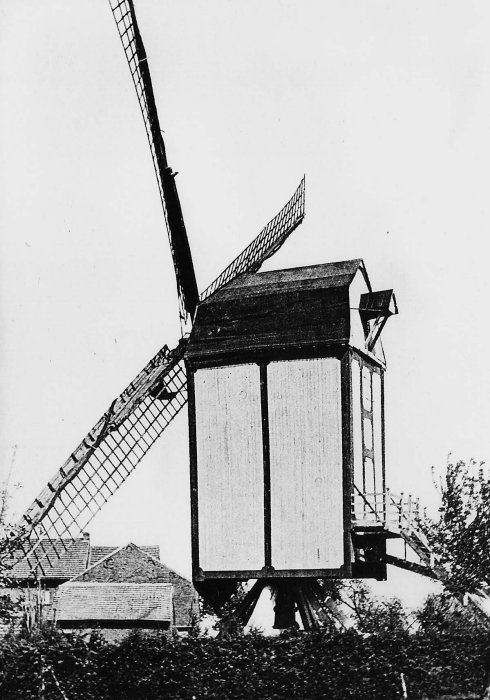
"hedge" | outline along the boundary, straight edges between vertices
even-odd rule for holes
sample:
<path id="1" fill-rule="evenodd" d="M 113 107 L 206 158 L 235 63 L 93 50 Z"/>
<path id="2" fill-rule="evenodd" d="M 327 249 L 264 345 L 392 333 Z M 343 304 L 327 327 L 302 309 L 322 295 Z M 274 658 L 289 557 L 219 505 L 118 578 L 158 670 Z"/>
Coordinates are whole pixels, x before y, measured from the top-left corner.
<path id="1" fill-rule="evenodd" d="M 250 635 L 227 641 L 202 637 L 191 637 L 179 640 L 133 634 L 118 645 L 106 643 L 97 636 L 87 643 L 78 637 L 49 632 L 33 638 L 11 637 L 0 642 L 0 696 L 9 700 L 39 698 L 61 700 L 63 692 L 69 700 L 99 699 L 136 700 L 166 698 L 192 699 L 211 698 L 259 698 L 318 699 L 373 698 L 386 699 L 402 697 L 401 672 L 405 678 L 409 698 L 481 697 L 487 676 L 487 652 L 490 640 L 487 634 L 468 634 L 440 636 L 399 634 L 364 638 L 355 633 L 329 635 L 322 633 L 300 633 L 274 638 Z"/>

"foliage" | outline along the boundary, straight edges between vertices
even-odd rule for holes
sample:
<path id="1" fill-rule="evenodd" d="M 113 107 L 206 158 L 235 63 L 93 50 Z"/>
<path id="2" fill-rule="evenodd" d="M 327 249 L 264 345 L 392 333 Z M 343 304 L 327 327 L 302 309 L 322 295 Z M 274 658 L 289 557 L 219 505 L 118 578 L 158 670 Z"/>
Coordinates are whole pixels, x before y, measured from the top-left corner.
<path id="1" fill-rule="evenodd" d="M 470 612 L 467 607 L 463 605 L 453 596 L 445 592 L 441 594 L 433 594 L 428 596 L 421 607 L 413 613 L 421 632 L 432 634 L 465 634 L 473 631 L 477 634 L 481 626 Z"/>
<path id="2" fill-rule="evenodd" d="M 19 543 L 22 535 L 21 528 L 8 524 L 9 502 L 11 498 L 10 479 L 13 464 L 12 460 L 7 480 L 0 485 L 0 625 L 9 625 L 19 615 L 22 608 L 22 596 L 12 594 L 6 590 L 16 586 L 16 582 L 11 578 L 10 573 L 13 563 L 13 555 L 19 548 Z M 20 484 L 15 484 L 14 489 L 22 488 Z"/>
<path id="3" fill-rule="evenodd" d="M 441 696 L 482 692 L 485 680 L 485 661 L 489 639 L 483 634 L 449 635 L 408 634 L 402 633 L 365 636 L 352 632 L 336 634 L 294 632 L 271 638 L 254 635 L 247 635 L 228 640 L 198 637 L 173 640 L 161 635 L 132 634 L 118 645 L 107 644 L 95 635 L 89 641 L 52 631 L 28 637 L 18 636 L 0 643 L 0 696 L 13 700 L 43 697 L 47 700 L 60 700 L 60 688 L 70 700 L 83 700 L 91 698 L 127 700 L 169 698 L 305 698 L 334 700 L 348 698 L 396 698 L 402 695 L 401 672 L 406 680 L 409 697 L 435 698 Z"/>
<path id="4" fill-rule="evenodd" d="M 242 604 L 247 592 L 244 583 L 238 583 L 235 591 L 227 601 L 219 606 L 213 605 L 202 597 L 200 603 L 200 619 L 211 618 L 213 621 L 211 628 L 218 632 L 218 635 L 226 639 L 242 635 L 244 626 L 237 613 L 238 606 Z"/>
<path id="5" fill-rule="evenodd" d="M 461 461 L 455 463 L 449 462 L 444 475 L 436 485 L 440 493 L 441 501 L 438 518 L 422 523 L 431 547 L 444 574 L 444 584 L 447 590 L 457 595 L 477 591 L 482 585 L 490 583 L 490 476 L 484 466 L 471 459 L 468 463 Z"/>
<path id="6" fill-rule="evenodd" d="M 364 583 L 355 580 L 344 585 L 343 602 L 349 608 L 354 626 L 359 632 L 367 634 L 384 634 L 389 633 L 394 634 L 406 632 L 409 626 L 407 615 L 400 600 L 395 597 L 385 599 L 375 597 Z"/>

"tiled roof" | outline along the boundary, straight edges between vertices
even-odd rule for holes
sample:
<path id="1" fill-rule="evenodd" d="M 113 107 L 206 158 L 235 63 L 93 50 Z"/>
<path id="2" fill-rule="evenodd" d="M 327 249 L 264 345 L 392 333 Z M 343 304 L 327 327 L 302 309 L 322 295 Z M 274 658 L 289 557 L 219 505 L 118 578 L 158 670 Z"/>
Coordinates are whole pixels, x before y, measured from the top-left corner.
<path id="1" fill-rule="evenodd" d="M 147 546 L 142 546 L 140 547 L 144 552 L 160 562 L 160 552 L 159 545 L 149 545 Z"/>
<path id="2" fill-rule="evenodd" d="M 74 540 L 42 540 L 40 544 L 36 549 L 38 560 L 33 554 L 28 559 L 36 569 L 41 579 L 64 579 L 68 580 L 84 572 L 88 567 L 93 565 L 105 557 L 117 551 L 120 547 L 112 546 L 90 546 L 90 541 L 87 537 Z M 22 559 L 13 568 L 10 575 L 16 579 L 23 579 L 32 578 L 31 568 L 26 559 Z M 158 544 L 139 547 L 144 552 L 159 561 L 160 553 Z M 19 559 L 23 555 L 19 554 Z"/>
<path id="3" fill-rule="evenodd" d="M 56 620 L 62 622 L 87 620 L 88 621 L 149 621 L 172 622 L 172 585 L 166 584 L 89 583 L 69 582 L 60 586 L 58 590 Z"/>
<path id="4" fill-rule="evenodd" d="M 90 556 L 90 566 L 95 564 L 105 557 L 111 554 L 119 549 L 119 547 L 111 546 L 92 546 Z M 160 552 L 158 544 L 138 547 L 147 554 L 160 561 Z"/>
<path id="5" fill-rule="evenodd" d="M 38 559 L 42 567 L 42 571 L 35 556 L 31 555 L 29 559 L 33 567 L 37 565 L 39 576 L 43 579 L 69 579 L 83 571 L 88 566 L 90 541 L 87 537 L 75 540 L 42 540 L 40 545 L 36 549 Z M 15 564 L 10 574 L 14 578 L 20 579 L 32 577 L 31 568 L 25 558 Z"/>

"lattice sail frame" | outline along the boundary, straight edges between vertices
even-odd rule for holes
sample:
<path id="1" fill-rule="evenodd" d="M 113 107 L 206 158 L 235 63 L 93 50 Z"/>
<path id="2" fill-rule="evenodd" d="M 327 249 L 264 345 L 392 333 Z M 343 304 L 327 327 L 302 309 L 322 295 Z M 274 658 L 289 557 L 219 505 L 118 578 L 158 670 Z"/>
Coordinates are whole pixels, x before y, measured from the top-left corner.
<path id="1" fill-rule="evenodd" d="M 232 262 L 200 296 L 202 302 L 222 286 L 230 281 L 240 274 L 247 272 L 255 272 L 260 268 L 264 261 L 271 257 L 282 245 L 288 237 L 303 220 L 305 209 L 305 177 L 303 177 L 297 189 L 290 199 L 275 217 L 271 219 L 254 240 L 240 255 L 235 258 Z"/>
<path id="2" fill-rule="evenodd" d="M 95 515 L 126 479 L 187 401 L 186 380 L 183 358 L 186 343 L 182 341 L 173 352 L 166 347 L 159 351 L 115 401 L 54 476 L 22 517 L 19 526 L 28 535 L 23 552 L 32 568 L 43 570 L 46 565 L 51 566 L 50 557 L 54 554 L 59 557 L 80 532 L 85 528 Z"/>
<path id="3" fill-rule="evenodd" d="M 51 566 L 52 555 L 61 556 L 74 540 L 87 526 L 96 514 L 128 477 L 187 401 L 186 379 L 183 358 L 187 341 L 183 338 L 173 351 L 164 346 L 150 361 L 104 414 L 31 505 L 18 523 L 24 538 L 24 546 L 17 559 L 26 558 L 33 573 L 43 573 L 45 567 Z M 305 177 L 285 206 L 264 228 L 247 248 L 231 263 L 201 295 L 202 300 L 240 274 L 258 270 L 264 261 L 279 249 L 288 237 L 303 220 L 305 211 Z"/>
<path id="4" fill-rule="evenodd" d="M 191 323 L 199 298 L 187 233 L 175 181 L 175 175 L 168 163 L 166 151 L 158 115 L 146 53 L 137 22 L 132 0 L 108 0 L 123 48 L 136 92 L 144 124 L 158 186 L 176 277 L 181 319 L 186 326 Z"/>

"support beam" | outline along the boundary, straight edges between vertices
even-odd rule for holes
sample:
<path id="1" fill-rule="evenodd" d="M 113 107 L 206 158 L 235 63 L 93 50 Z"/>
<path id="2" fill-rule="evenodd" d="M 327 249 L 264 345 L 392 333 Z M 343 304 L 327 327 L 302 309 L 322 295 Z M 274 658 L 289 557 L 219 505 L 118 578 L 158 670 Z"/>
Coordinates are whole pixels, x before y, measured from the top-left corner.
<path id="1" fill-rule="evenodd" d="M 259 579 L 254 583 L 252 587 L 247 593 L 242 601 L 238 605 L 236 611 L 236 615 L 244 626 L 248 623 L 261 595 L 266 583 L 263 579 Z"/>
<path id="2" fill-rule="evenodd" d="M 397 567 L 406 570 L 437 580 L 440 580 L 440 576 L 437 575 L 430 567 L 403 559 L 396 557 L 392 555 L 386 555 L 386 563 Z"/>

